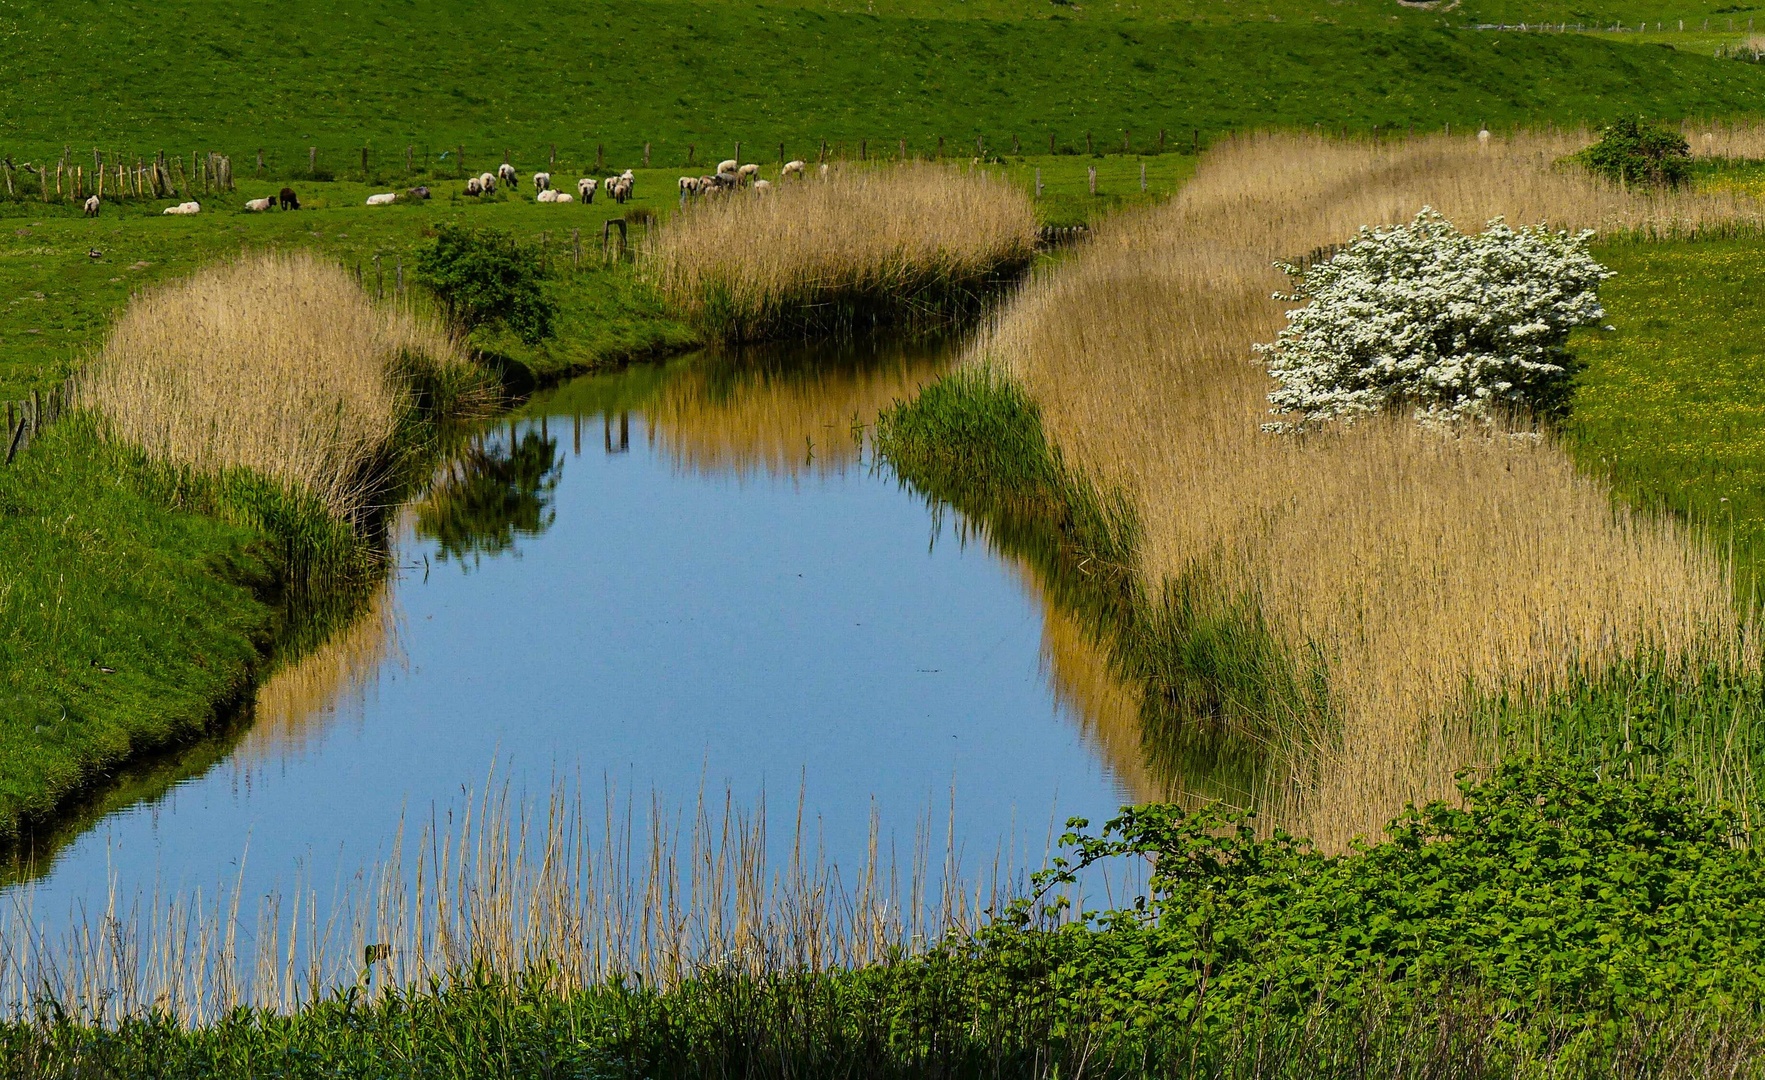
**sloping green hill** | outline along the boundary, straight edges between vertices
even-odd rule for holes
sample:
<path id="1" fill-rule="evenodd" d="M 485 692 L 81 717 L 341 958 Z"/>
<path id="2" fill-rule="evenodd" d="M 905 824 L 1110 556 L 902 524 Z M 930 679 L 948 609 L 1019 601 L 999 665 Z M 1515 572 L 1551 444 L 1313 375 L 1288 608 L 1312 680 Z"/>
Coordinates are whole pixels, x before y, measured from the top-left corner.
<path id="1" fill-rule="evenodd" d="M 687 144 L 698 144 L 698 161 L 727 155 L 739 139 L 758 157 L 811 154 L 821 139 L 925 150 L 943 136 L 954 153 L 984 135 L 989 146 L 1082 147 L 1088 130 L 1099 148 L 1119 148 L 1125 129 L 1135 149 L 1147 148 L 1160 128 L 1183 133 L 1272 124 L 1395 126 L 1599 119 L 1630 110 L 1666 116 L 1754 111 L 1765 98 L 1765 72 L 1752 65 L 1577 35 L 1472 32 L 1425 28 L 1414 19 L 1388 29 L 1284 21 L 1222 25 L 1091 19 L 962 20 L 842 14 L 809 8 L 656 2 L 541 7 L 524 0 L 206 0 L 129 7 L 95 0 L 1 5 L 0 151 L 21 159 L 62 149 L 224 149 L 242 159 L 262 145 L 277 172 L 305 167 L 308 146 L 321 146 L 324 164 L 342 173 L 370 145 L 384 167 L 415 143 L 435 160 L 446 147 L 466 144 L 470 165 L 512 148 L 518 162 L 533 164 L 556 142 L 564 158 L 579 163 L 604 144 L 609 164 L 630 163 L 650 141 L 659 165 L 684 161 Z M 1321 10 L 1374 10 L 1374 0 L 1326 3 Z"/>

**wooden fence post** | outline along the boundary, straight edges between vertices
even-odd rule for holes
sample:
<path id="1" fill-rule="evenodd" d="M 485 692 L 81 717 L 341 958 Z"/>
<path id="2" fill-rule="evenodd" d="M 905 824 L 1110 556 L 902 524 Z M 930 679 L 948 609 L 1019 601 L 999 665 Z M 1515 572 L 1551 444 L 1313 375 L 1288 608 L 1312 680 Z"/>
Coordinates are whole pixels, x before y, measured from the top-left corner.
<path id="1" fill-rule="evenodd" d="M 573 270 L 579 270 L 581 262 L 580 228 L 572 228 L 572 235 L 573 263 Z"/>
<path id="2" fill-rule="evenodd" d="M 309 148 L 309 175 L 316 172 L 316 163 L 317 149 L 315 145 Z"/>
<path id="3" fill-rule="evenodd" d="M 1043 187 L 1041 169 L 1038 165 L 1035 170 L 1035 196 L 1038 200 L 1042 195 Z"/>
<path id="4" fill-rule="evenodd" d="M 376 272 L 376 298 L 384 300 L 383 277 L 381 254 L 377 251 L 373 257 L 373 261 Z"/>
<path id="5" fill-rule="evenodd" d="M 737 141 L 734 147 L 734 153 L 733 157 L 737 161 L 739 166 L 741 155 L 741 143 Z"/>
<path id="6" fill-rule="evenodd" d="M 406 167 L 406 171 L 408 175 L 414 171 L 414 145 L 408 143 L 405 151 Z"/>
<path id="7" fill-rule="evenodd" d="M 404 294 L 404 279 L 401 256 L 395 256 L 395 297 L 402 297 Z"/>
<path id="8" fill-rule="evenodd" d="M 694 155 L 696 148 L 696 144 L 689 144 L 686 162 L 687 166 L 693 164 Z"/>
<path id="9" fill-rule="evenodd" d="M 941 134 L 938 138 L 936 155 L 939 160 L 943 159 L 945 155 L 945 139 Z"/>
<path id="10" fill-rule="evenodd" d="M 643 157 L 644 166 L 646 169 L 650 167 L 651 149 L 651 143 L 647 142 L 644 144 Z"/>
<path id="11" fill-rule="evenodd" d="M 1140 164 L 1140 189 L 1142 193 L 1146 192 L 1147 188 L 1146 165 L 1143 159 Z"/>
<path id="12" fill-rule="evenodd" d="M 1014 133 L 1012 137 L 1013 153 L 1014 156 L 1021 156 L 1021 149 L 1018 137 Z"/>
<path id="13" fill-rule="evenodd" d="M 905 162 L 907 155 L 906 139 L 903 137 L 899 139 L 898 156 L 898 160 Z"/>
<path id="14" fill-rule="evenodd" d="M 1090 195 L 1095 196 L 1097 192 L 1097 184 L 1096 182 L 1097 170 L 1094 165 L 1088 167 L 1088 175 L 1089 191 Z"/>
<path id="15" fill-rule="evenodd" d="M 1123 153 L 1127 154 L 1131 152 L 1130 147 L 1130 133 L 1128 129 L 1123 129 Z"/>
<path id="16" fill-rule="evenodd" d="M 604 144 L 597 144 L 596 171 L 600 172 L 604 171 Z"/>
<path id="17" fill-rule="evenodd" d="M 1092 132 L 1086 131 L 1085 135 L 1086 147 L 1087 156 L 1093 154 Z"/>
<path id="18" fill-rule="evenodd" d="M 1199 142 L 1199 130 L 1194 128 L 1193 137 L 1193 141 L 1194 153 L 1198 155 L 1200 151 Z"/>
<path id="19" fill-rule="evenodd" d="M 365 177 L 368 171 L 368 161 L 369 149 L 366 145 L 361 148 L 361 167 Z"/>
<path id="20" fill-rule="evenodd" d="M 555 172 L 556 169 L 556 143 L 550 143 L 550 169 Z"/>
<path id="21" fill-rule="evenodd" d="M 861 146 L 860 161 L 867 161 L 867 139 L 861 139 Z M 58 181 L 58 191 L 59 189 L 59 179 Z"/>
<path id="22" fill-rule="evenodd" d="M 778 148 L 778 154 L 780 167 L 785 163 L 785 144 L 781 142 Z"/>
<path id="23" fill-rule="evenodd" d="M 975 140 L 976 150 L 976 156 L 984 158 L 985 154 L 984 149 L 984 141 L 983 136 L 977 135 Z"/>
<path id="24" fill-rule="evenodd" d="M 1160 129 L 1158 136 L 1158 152 L 1161 156 L 1165 150 L 1166 134 L 1165 129 Z"/>
<path id="25" fill-rule="evenodd" d="M 264 171 L 264 152 L 262 148 L 258 148 L 256 155 L 256 178 L 261 179 Z"/>
<path id="26" fill-rule="evenodd" d="M 1049 154 L 1053 156 L 1056 152 L 1056 136 L 1052 133 L 1049 134 Z"/>

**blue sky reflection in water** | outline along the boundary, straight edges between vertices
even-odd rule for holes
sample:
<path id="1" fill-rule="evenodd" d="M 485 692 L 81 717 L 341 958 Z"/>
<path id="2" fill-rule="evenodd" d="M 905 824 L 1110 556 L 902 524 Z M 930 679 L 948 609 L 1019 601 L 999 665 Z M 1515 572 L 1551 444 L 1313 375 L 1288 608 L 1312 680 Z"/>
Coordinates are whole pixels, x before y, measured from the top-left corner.
<path id="1" fill-rule="evenodd" d="M 406 517 L 397 542 L 398 573 L 367 618 L 264 688 L 257 723 L 220 762 L 154 800 L 115 810 L 61 850 L 32 898 L 39 918 L 101 900 L 112 871 L 125 892 L 232 885 L 242 852 L 246 895 L 308 879 L 320 893 L 388 849 L 402 813 L 426 820 L 432 806 L 457 806 L 495 772 L 540 799 L 559 772 L 633 796 L 689 810 L 702 789 L 749 803 L 766 793 L 777 843 L 786 843 L 799 792 L 830 859 L 849 867 L 864 854 L 873 808 L 904 857 L 928 812 L 940 834 L 952 809 L 963 861 L 983 869 L 1014 836 L 1019 859 L 1039 860 L 1050 831 L 1072 813 L 1102 819 L 1124 800 L 1148 797 L 1128 752 L 1088 728 L 1043 646 L 1054 632 L 1029 572 L 956 531 L 956 520 L 858 457 L 852 427 L 942 368 L 943 357 L 899 353 L 837 363 L 688 359 L 571 384 L 489 428 Z"/>

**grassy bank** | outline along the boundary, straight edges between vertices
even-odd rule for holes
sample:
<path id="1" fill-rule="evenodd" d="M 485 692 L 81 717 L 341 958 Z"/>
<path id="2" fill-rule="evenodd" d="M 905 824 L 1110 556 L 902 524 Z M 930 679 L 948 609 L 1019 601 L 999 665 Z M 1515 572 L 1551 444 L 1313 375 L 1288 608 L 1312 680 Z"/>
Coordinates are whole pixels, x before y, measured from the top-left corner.
<path id="1" fill-rule="evenodd" d="M 369 168 L 402 167 L 407 145 L 428 163 L 454 165 L 440 154 L 463 144 L 467 168 L 492 169 L 507 150 L 524 171 L 549 163 L 553 144 L 570 169 L 588 166 L 601 146 L 614 168 L 640 164 L 646 142 L 657 166 L 716 162 L 742 143 L 750 157 L 772 161 L 781 142 L 790 156 L 814 159 L 824 139 L 855 158 L 862 139 L 873 153 L 907 137 L 912 151 L 969 155 L 977 135 L 992 149 L 1045 147 L 1051 134 L 1062 151 L 1115 150 L 1126 134 L 1135 152 L 1205 134 L 1262 125 L 1438 126 L 1608 119 L 1619 114 L 1728 115 L 1756 110 L 1765 71 L 1663 47 L 1640 49 L 1587 35 L 1458 32 L 1463 15 L 1365 3 L 1224 5 L 1213 0 L 1153 0 L 1137 5 L 882 0 L 873 11 L 821 5 L 733 6 L 658 1 L 536 20 L 519 0 L 352 6 L 329 0 L 198 0 L 171 11 L 117 10 L 93 0 L 9 8 L 0 17 L 15 79 L 0 89 L 0 147 L 20 162 L 59 157 L 66 144 L 89 164 L 93 145 L 110 152 L 222 150 L 249 176 L 260 146 L 275 177 L 303 174 L 317 145 L 319 168 L 344 177 L 370 147 Z M 136 87 L 176 87 L 175 101 L 143 106 Z M 1553 4 L 1534 11 L 1517 3 L 1513 20 L 1553 18 Z M 95 87 L 83 71 L 128 73 Z M 734 93 L 709 71 L 723 72 L 751 92 Z"/>
<path id="2" fill-rule="evenodd" d="M 88 794 L 134 757 L 205 735 L 246 699 L 276 645 L 296 647 L 351 614 L 380 567 L 378 507 L 410 481 L 439 436 L 438 422 L 480 408 L 489 400 L 485 378 L 447 337 L 404 310 L 374 303 L 342 267 L 296 252 L 228 263 L 137 295 L 78 384 L 79 411 L 52 428 L 0 478 L 5 513 L 0 558 L 13 572 L 0 599 L 0 639 L 6 652 L 2 687 L 13 704 L 0 724 L 0 843 L 24 839 L 70 800 Z"/>
<path id="3" fill-rule="evenodd" d="M 1765 401 L 1756 378 L 1760 347 L 1751 331 L 1765 282 L 1752 241 L 1613 245 L 1598 254 L 1616 275 L 1601 288 L 1612 331 L 1583 331 L 1574 342 L 1575 354 L 1583 365 L 1567 444 L 1583 470 L 1609 479 L 1616 491 L 1635 505 L 1678 513 L 1708 532 L 1713 543 L 1733 560 L 1741 601 L 1757 600 L 1765 544 Z"/>

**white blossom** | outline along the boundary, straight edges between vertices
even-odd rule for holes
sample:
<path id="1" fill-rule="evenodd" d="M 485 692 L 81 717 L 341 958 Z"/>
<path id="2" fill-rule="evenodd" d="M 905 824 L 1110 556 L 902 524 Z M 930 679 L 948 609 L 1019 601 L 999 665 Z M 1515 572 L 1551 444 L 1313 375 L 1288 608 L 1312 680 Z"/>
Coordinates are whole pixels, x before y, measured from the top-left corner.
<path id="1" fill-rule="evenodd" d="M 1353 242 L 1328 262 L 1305 268 L 1276 264 L 1296 279 L 1296 291 L 1275 298 L 1306 305 L 1290 311 L 1276 343 L 1256 346 L 1280 386 L 1269 395 L 1273 413 L 1287 419 L 1264 426 L 1270 430 L 1297 431 L 1320 422 L 1380 411 L 1397 404 L 1414 406 L 1418 418 L 1444 421 L 1487 416 L 1502 409 L 1535 410 L 1563 391 L 1571 374 L 1565 346 L 1570 330 L 1603 319 L 1596 288 L 1610 273 L 1591 258 L 1586 245 L 1592 233 L 1551 232 L 1539 225 L 1513 230 L 1498 217 L 1480 234 L 1467 236 L 1427 206 L 1407 225 L 1361 229 Z"/>

